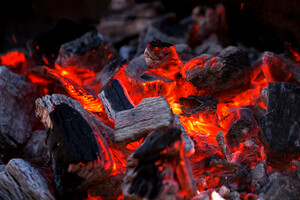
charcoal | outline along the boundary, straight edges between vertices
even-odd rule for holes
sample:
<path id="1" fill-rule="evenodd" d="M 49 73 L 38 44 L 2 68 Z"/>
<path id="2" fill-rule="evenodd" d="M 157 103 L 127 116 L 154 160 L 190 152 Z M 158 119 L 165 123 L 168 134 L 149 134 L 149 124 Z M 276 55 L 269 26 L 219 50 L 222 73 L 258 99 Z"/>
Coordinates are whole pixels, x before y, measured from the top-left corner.
<path id="1" fill-rule="evenodd" d="M 126 64 L 127 62 L 127 60 L 120 58 L 122 57 L 117 57 L 116 59 L 112 61 L 107 65 L 96 75 L 95 80 L 100 83 L 101 86 L 100 91 L 101 91 L 106 87 L 109 85 L 110 80 L 112 80 L 115 76 L 122 68 L 122 66 Z"/>
<path id="2" fill-rule="evenodd" d="M 201 6 L 195 7 L 192 12 L 192 17 L 195 22 L 199 28 L 197 30 L 198 41 L 200 42 L 207 38 L 212 34 L 215 33 L 220 35 L 224 35 L 224 34 L 227 30 L 225 7 L 220 4 L 215 7 Z"/>
<path id="3" fill-rule="evenodd" d="M 65 60 L 73 55 L 81 55 L 94 49 L 95 49 L 102 44 L 107 44 L 108 42 L 108 40 L 96 30 L 95 30 L 88 32 L 76 39 L 67 43 L 61 45 L 60 50 L 60 56 L 62 56 Z"/>
<path id="4" fill-rule="evenodd" d="M 139 54 L 143 52 L 148 44 L 152 41 L 157 40 L 161 40 L 169 43 L 176 44 L 182 44 L 187 43 L 188 35 L 188 31 L 192 23 L 192 21 L 186 21 L 178 22 L 176 19 L 176 15 L 172 13 L 170 13 L 162 16 L 152 21 L 152 22 L 142 34 L 140 34 L 139 39 L 139 43 L 137 53 Z"/>
<path id="5" fill-rule="evenodd" d="M 251 185 L 255 193 L 259 192 L 262 187 L 267 183 L 267 177 L 265 171 L 265 167 L 263 163 L 259 163 L 261 164 L 257 164 L 251 171 L 252 180 Z"/>
<path id="6" fill-rule="evenodd" d="M 201 43 L 202 44 L 198 46 L 194 49 L 194 53 L 197 55 L 205 54 L 209 54 L 215 56 L 219 54 L 223 49 L 222 45 L 219 40 L 217 35 L 216 34 L 212 34 L 212 35 Z"/>
<path id="7" fill-rule="evenodd" d="M 159 129 L 154 131 L 148 135 L 140 147 L 127 159 L 127 169 L 122 187 L 125 198 L 134 199 L 179 199 L 184 198 L 188 199 L 195 195 L 195 186 L 189 163 L 184 153 L 183 141 L 181 139 L 181 134 L 180 129 Z"/>
<path id="8" fill-rule="evenodd" d="M 187 98 L 183 97 L 179 98 L 179 101 L 182 106 L 181 108 L 182 112 L 182 115 L 186 116 L 190 117 L 189 116 L 200 113 L 212 113 L 216 112 L 217 108 L 218 101 L 215 97 L 209 96 L 202 97 L 193 95 L 189 95 Z"/>
<path id="9" fill-rule="evenodd" d="M 20 76 L 10 71 L 4 66 L 0 66 L 0 86 L 2 89 L 0 97 L 0 151 L 3 152 L 3 156 L 8 158 L 12 156 L 16 153 L 15 150 L 27 141 L 30 136 L 30 132 L 34 124 L 34 105 L 33 103 L 36 97 L 36 91 L 33 85 L 26 81 L 25 77 Z"/>
<path id="10" fill-rule="evenodd" d="M 144 55 L 140 55 L 140 56 L 134 59 L 129 63 L 125 69 L 126 75 L 135 80 L 141 83 L 145 83 L 154 81 L 158 80 L 163 82 L 168 83 L 172 82 L 172 80 L 168 78 L 160 76 L 156 74 L 150 72 L 146 62 L 145 60 L 145 56 Z"/>
<path id="11" fill-rule="evenodd" d="M 149 68 L 161 73 L 168 75 L 174 73 L 176 73 L 178 69 L 181 65 L 181 61 L 177 53 L 175 48 L 172 44 L 160 41 L 161 40 L 154 40 L 148 44 L 145 50 L 144 54 L 146 62 Z"/>
<path id="12" fill-rule="evenodd" d="M 199 56 L 194 58 L 187 62 L 186 62 L 181 71 L 182 76 L 188 81 L 190 81 L 195 77 L 196 77 L 198 73 L 200 73 L 199 69 L 201 69 L 203 68 L 205 63 L 214 57 L 210 56 L 212 55 L 207 54 L 203 54 Z"/>
<path id="13" fill-rule="evenodd" d="M 268 87 L 264 87 L 261 92 L 259 97 L 262 101 L 267 108 L 268 98 Z"/>
<path id="14" fill-rule="evenodd" d="M 63 67 L 70 67 L 70 66 L 82 69 L 88 69 L 93 71 L 98 72 L 106 65 L 116 58 L 116 54 L 115 50 L 110 47 L 105 37 L 95 30 L 86 33 L 80 37 L 74 40 L 67 43 L 61 45 L 58 56 L 55 63 Z"/>
<path id="15" fill-rule="evenodd" d="M 262 60 L 262 70 L 268 82 L 284 82 L 288 80 L 291 76 L 292 75 L 292 71 L 282 59 L 273 53 L 271 52 L 264 52 Z"/>
<path id="16" fill-rule="evenodd" d="M 252 114 L 251 110 L 250 110 L 246 108 L 242 108 L 240 109 L 236 109 L 234 115 L 235 115 L 235 119 L 229 130 L 226 135 L 226 143 L 230 148 L 238 147 L 241 142 L 244 142 L 247 137 L 254 137 L 257 135 L 258 131 L 258 127 L 257 123 Z"/>
<path id="17" fill-rule="evenodd" d="M 28 43 L 32 56 L 37 59 L 38 64 L 43 64 L 43 60 L 44 56 L 51 64 L 53 64 L 58 54 L 61 45 L 65 43 L 73 40 L 81 36 L 87 32 L 95 29 L 94 27 L 87 24 L 79 24 L 71 20 L 61 19 L 56 22 L 56 24 L 38 36 Z"/>
<path id="18" fill-rule="evenodd" d="M 56 105 L 53 111 L 49 115 L 51 120 L 53 124 L 53 133 L 47 137 L 47 142 L 49 147 L 54 155 L 60 161 L 60 156 L 69 159 L 64 162 L 77 163 L 81 162 L 86 163 L 96 159 L 99 152 L 94 134 L 92 129 L 89 125 L 87 121 L 81 116 L 81 114 L 66 104 L 63 103 L 59 105 Z M 82 148 L 77 148 L 80 146 Z"/>
<path id="19" fill-rule="evenodd" d="M 299 199 L 300 191 L 299 189 L 300 181 L 291 177 L 281 175 L 277 172 L 269 176 L 269 181 L 271 182 L 271 186 L 268 191 L 263 194 L 265 195 L 262 195 L 263 199 L 277 200 L 294 199 Z"/>
<path id="20" fill-rule="evenodd" d="M 130 61 L 130 62 L 125 69 L 126 74 L 130 77 L 134 78 L 134 79 L 139 81 L 140 77 L 144 74 L 145 70 L 146 72 L 149 68 L 145 60 L 144 54 L 143 54 L 139 56 Z"/>
<path id="21" fill-rule="evenodd" d="M 166 127 L 164 128 L 171 127 L 174 119 L 174 115 L 168 103 L 164 97 L 160 95 L 160 97 L 147 98 L 142 100 L 138 105 L 134 108 L 116 113 L 115 127 L 114 140 L 117 143 L 122 143 L 126 144 L 130 142 L 136 141 L 147 135 L 150 132 L 156 129 Z"/>
<path id="22" fill-rule="evenodd" d="M 214 159 L 209 163 L 211 167 L 214 167 L 222 169 L 222 170 L 235 171 L 239 169 L 240 169 L 241 166 L 239 164 L 229 161 L 221 159 Z"/>
<path id="23" fill-rule="evenodd" d="M 229 46 L 222 51 L 217 57 L 210 58 L 205 55 L 200 61 L 202 62 L 195 62 L 192 60 L 184 65 L 185 72 L 181 72 L 185 75 L 186 80 L 191 82 L 194 85 L 200 90 L 205 90 L 205 94 L 214 96 L 223 94 L 223 97 L 235 95 L 238 91 L 242 91 L 244 89 L 248 87 L 250 80 L 250 75 L 249 73 L 252 69 L 249 62 L 247 53 L 237 47 Z M 188 72 L 191 68 L 194 72 Z"/>
<path id="24" fill-rule="evenodd" d="M 218 132 L 216 136 L 216 141 L 223 155 L 224 159 L 225 159 L 229 161 L 231 160 L 231 157 L 229 148 L 225 143 L 224 137 L 222 133 L 223 132 Z"/>
<path id="25" fill-rule="evenodd" d="M 273 83 L 269 83 L 268 89 L 269 93 L 267 112 L 265 116 L 260 119 L 261 135 L 262 143 L 264 144 L 268 157 L 269 161 L 277 162 L 282 162 L 285 160 L 289 160 L 289 156 L 300 153 L 300 128 L 299 130 L 300 117 L 298 113 L 300 112 L 300 87 L 297 85 L 281 82 L 277 82 Z M 281 153 L 291 154 L 283 157 Z"/>
<path id="26" fill-rule="evenodd" d="M 253 116 L 258 123 L 260 121 L 258 120 L 266 114 L 266 109 L 265 109 L 259 105 L 248 105 L 243 108 L 245 108 L 250 109 L 252 112 Z"/>
<path id="27" fill-rule="evenodd" d="M 290 163 L 297 168 L 297 176 L 299 180 L 300 178 L 300 161 L 296 160 L 294 160 Z"/>
<path id="28" fill-rule="evenodd" d="M 99 95 L 99 96 L 110 119 L 115 120 L 115 117 L 116 113 L 125 110 L 132 109 L 133 107 L 132 103 L 131 102 L 126 95 L 122 86 L 119 81 L 120 80 L 114 79 L 110 81 L 110 85 L 102 91 Z"/>
<path id="29" fill-rule="evenodd" d="M 221 154 L 220 156 L 217 152 L 216 154 L 210 155 L 206 157 L 205 157 L 200 160 L 193 162 L 191 163 L 193 164 L 192 167 L 194 176 L 198 177 L 201 176 L 204 170 L 209 170 L 210 164 L 213 160 L 221 160 Z M 203 170 L 203 171 L 198 170 L 201 169 Z"/>
<path id="30" fill-rule="evenodd" d="M 120 48 L 119 53 L 120 57 L 124 59 L 131 60 L 133 59 L 137 51 L 137 48 L 133 46 L 125 45 L 124 45 Z"/>
<path id="31" fill-rule="evenodd" d="M 27 162 L 21 159 L 13 159 L 8 162 L 8 164 L 0 170 L 0 199 L 15 200 L 29 199 L 38 200 L 54 200 L 55 198 L 51 192 L 47 183 L 45 179 L 41 173 Z"/>
<path id="32" fill-rule="evenodd" d="M 207 187 L 207 183 L 205 179 L 203 178 L 199 178 L 196 180 L 197 188 L 197 189 L 201 191 L 201 190 L 205 190 Z"/>
<path id="33" fill-rule="evenodd" d="M 118 198 L 118 197 L 122 195 L 122 191 L 121 187 L 122 181 L 123 183 L 124 174 L 121 173 L 114 176 L 109 177 L 109 179 L 102 183 L 94 187 L 89 189 L 88 192 L 92 197 L 96 197 L 96 198 L 100 196 L 102 199 L 109 200 L 114 200 Z"/>
<path id="34" fill-rule="evenodd" d="M 222 197 L 218 192 L 214 191 L 213 191 L 211 195 L 211 200 L 226 200 L 223 198 Z"/>
<path id="35" fill-rule="evenodd" d="M 23 151 L 24 152 L 22 158 L 28 162 L 36 164 L 40 166 L 47 166 L 49 162 L 49 159 L 47 153 L 48 146 L 47 148 L 46 141 L 47 133 L 44 131 L 34 131 L 31 136 L 31 137 L 28 141 Z"/>
<path id="36" fill-rule="evenodd" d="M 194 198 L 193 196 L 193 200 L 210 200 L 210 196 L 209 196 L 211 192 L 212 191 L 206 192 L 208 191 L 202 191 L 204 192 L 197 193 L 197 194 Z"/>
<path id="37" fill-rule="evenodd" d="M 106 141 L 110 141 L 111 136 L 112 138 L 113 131 L 110 127 L 106 126 L 99 118 L 89 112 L 77 101 L 71 98 L 64 95 L 58 94 L 55 94 L 51 95 L 47 95 L 41 98 L 36 99 L 35 103 L 36 105 L 36 116 L 44 125 L 46 129 L 46 130 L 51 129 L 52 125 L 49 115 L 53 108 L 53 106 L 63 103 L 67 104 L 72 107 L 81 114 L 84 118 L 91 125 L 93 130 L 98 133 L 100 138 L 105 137 Z"/>
<path id="38" fill-rule="evenodd" d="M 229 198 L 230 193 L 230 189 L 223 185 L 223 186 L 220 187 L 219 192 L 220 196 L 224 198 Z"/>
<path id="39" fill-rule="evenodd" d="M 36 110 L 37 116 L 45 125 L 47 133 L 47 143 L 51 157 L 53 174 L 57 193 L 62 199 L 67 198 L 80 199 L 89 188 L 102 182 L 111 174 L 113 163 L 108 146 L 103 136 L 109 141 L 111 137 L 104 135 L 109 133 L 109 128 L 104 125 L 97 118 L 87 111 L 76 101 L 63 95 L 56 95 L 48 96 L 36 100 Z"/>
<path id="40" fill-rule="evenodd" d="M 182 134 L 182 138 L 185 145 L 185 151 L 188 156 L 191 156 L 195 151 L 194 143 L 190 136 L 189 136 L 187 132 L 181 123 L 179 119 L 179 116 L 175 114 L 174 123 L 173 127 L 180 129 Z"/>
<path id="41" fill-rule="evenodd" d="M 175 46 L 174 44 L 177 54 L 178 52 L 179 57 L 181 61 L 185 62 L 193 58 L 194 56 L 193 57 L 193 52 L 191 48 L 186 44 L 176 44 Z"/>
<path id="42" fill-rule="evenodd" d="M 243 143 L 241 147 L 242 147 L 241 151 L 240 162 L 243 163 L 253 163 L 257 161 L 257 159 L 261 158 L 262 157 L 261 152 L 262 151 L 259 145 L 259 144 L 258 140 L 254 138 L 250 138 L 244 142 Z"/>
<path id="43" fill-rule="evenodd" d="M 101 18 L 98 27 L 97 25 L 97 30 L 105 35 L 109 36 L 113 44 L 119 44 L 125 41 L 129 38 L 136 37 L 142 32 L 150 25 L 152 20 L 156 18 L 160 12 L 164 10 L 162 4 L 156 1 L 154 2 L 150 2 L 137 4 L 120 10 L 111 11 Z"/>
<path id="44" fill-rule="evenodd" d="M 240 200 L 240 194 L 236 191 L 234 191 L 230 193 L 230 200 Z"/>
<path id="45" fill-rule="evenodd" d="M 294 60 L 287 57 L 284 57 L 284 61 L 286 62 L 287 66 L 291 68 L 292 73 L 291 77 L 289 81 L 294 82 L 298 84 L 300 83 L 300 61 L 298 61 L 298 62 Z M 300 55 L 299 58 L 300 60 Z"/>

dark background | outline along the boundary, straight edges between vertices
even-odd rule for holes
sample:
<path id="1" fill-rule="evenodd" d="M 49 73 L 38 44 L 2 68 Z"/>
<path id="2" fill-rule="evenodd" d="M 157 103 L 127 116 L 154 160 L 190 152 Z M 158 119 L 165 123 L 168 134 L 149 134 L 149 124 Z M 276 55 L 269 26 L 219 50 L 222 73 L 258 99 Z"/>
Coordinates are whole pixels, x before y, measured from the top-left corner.
<path id="1" fill-rule="evenodd" d="M 184 1 L 174 0 L 162 0 L 167 10 L 176 12 L 180 19 L 190 15 L 193 7 L 200 5 L 210 5 L 216 3 L 222 3 L 226 6 L 227 21 L 229 28 L 229 36 L 235 42 L 241 42 L 247 46 L 253 46 L 261 50 L 271 50 L 277 52 L 283 51 L 283 44 L 289 42 L 294 46 L 299 48 L 300 40 L 300 1 L 296 0 L 250 0 L 246 1 L 238 0 L 209 0 L 205 1 L 199 0 L 188 0 Z M 25 47 L 26 41 L 37 36 L 55 23 L 58 18 L 66 18 L 73 19 L 77 21 L 84 21 L 94 24 L 98 24 L 100 17 L 108 11 L 110 0 L 29 0 L 17 1 L 11 0 L 1 4 L 0 21 L 0 54 L 13 48 L 20 47 Z M 146 2 L 146 0 L 138 0 L 138 2 Z"/>

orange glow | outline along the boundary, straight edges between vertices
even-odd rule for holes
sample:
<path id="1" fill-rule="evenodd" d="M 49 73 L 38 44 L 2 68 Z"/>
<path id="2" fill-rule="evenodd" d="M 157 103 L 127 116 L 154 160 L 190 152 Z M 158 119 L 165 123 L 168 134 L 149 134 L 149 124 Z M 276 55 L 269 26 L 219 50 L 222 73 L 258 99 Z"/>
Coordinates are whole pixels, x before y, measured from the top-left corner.
<path id="1" fill-rule="evenodd" d="M 81 87 L 71 80 L 61 75 L 64 73 L 58 71 L 58 70 L 47 68 L 49 67 L 45 67 L 49 73 L 50 74 L 55 77 L 62 83 L 69 93 L 71 97 L 72 97 L 80 102 L 86 110 L 97 113 L 103 112 L 104 110 L 102 103 L 98 97 L 95 97 L 90 93 L 86 90 Z"/>
<path id="2" fill-rule="evenodd" d="M 24 62 L 25 64 L 26 59 L 25 54 L 21 52 L 9 52 L 9 53 L 2 55 L 1 54 L 0 60 L 0 64 L 2 65 L 9 66 L 13 66 L 11 67 L 15 68 L 23 64 Z"/>
<path id="3" fill-rule="evenodd" d="M 49 85 L 47 84 L 51 83 L 51 81 L 41 77 L 33 74 L 29 74 L 27 77 L 30 81 L 31 83 L 39 85 Z"/>
<path id="4" fill-rule="evenodd" d="M 222 160 L 225 156 L 231 164 L 239 164 L 246 161 L 250 168 L 254 168 L 257 163 L 266 159 L 266 154 L 264 149 L 257 138 L 245 138 L 247 142 L 241 142 L 236 148 L 229 148 L 230 154 L 228 157 L 223 155 L 216 141 L 216 136 L 219 131 L 225 136 L 239 116 L 233 116 L 240 114 L 236 110 L 250 106 L 260 106 L 265 109 L 266 108 L 259 96 L 263 88 L 268 86 L 267 71 L 263 72 L 265 65 L 257 66 L 250 72 L 251 82 L 232 97 L 226 97 L 218 96 L 219 102 L 215 111 L 193 113 L 190 117 L 182 115 L 182 106 L 179 99 L 190 95 L 201 96 L 206 93 L 205 89 L 198 88 L 188 81 L 189 73 L 193 73 L 196 71 L 205 70 L 205 62 L 209 62 L 212 67 L 216 61 L 216 58 L 207 55 L 197 57 L 185 63 L 180 60 L 174 47 L 163 50 L 173 55 L 163 61 L 161 65 L 152 67 L 144 73 L 158 78 L 154 80 L 141 82 L 132 78 L 126 73 L 125 69 L 127 65 L 123 65 L 114 78 L 119 80 L 124 89 L 124 92 L 134 106 L 138 105 L 142 99 L 150 97 L 164 96 L 168 102 L 174 114 L 178 115 L 182 125 L 194 142 L 195 148 L 189 153 L 185 153 L 193 164 L 201 161 L 209 156 L 216 156 Z M 110 127 L 114 127 L 114 122 L 109 121 L 103 105 L 98 96 L 101 85 L 94 80 L 98 72 L 89 69 L 79 68 L 72 66 L 61 66 L 57 64 L 53 67 L 45 67 L 46 75 L 39 71 L 40 76 L 29 72 L 25 75 L 35 86 L 39 86 L 40 95 L 44 95 L 49 93 L 60 93 L 63 87 L 72 98 L 76 99 L 86 110 L 92 113 Z M 117 146 L 109 139 L 105 140 L 99 132 L 94 133 L 100 149 L 105 149 L 95 162 L 101 163 L 108 172 L 108 176 L 123 175 L 126 169 L 126 158 L 141 145 L 144 139 L 130 143 L 125 146 Z M 222 180 L 217 175 L 221 175 L 231 170 L 220 161 L 211 166 L 206 168 L 202 165 L 193 171 L 194 177 L 206 180 L 208 189 L 218 187 L 222 184 Z M 26 59 L 25 54 L 20 52 L 11 52 L 0 57 L 0 64 L 25 69 Z M 291 49 L 292 54 L 297 62 L 300 62 L 300 54 L 295 50 Z M 87 200 L 101 200 L 101 197 L 92 197 L 89 194 Z M 200 27 L 196 24 L 193 29 L 195 34 Z M 155 47 L 150 51 L 160 51 L 159 47 Z M 95 165 L 92 163 L 88 163 L 91 170 Z M 202 192 L 203 186 L 199 185 L 197 189 Z M 86 166 L 86 163 L 80 163 L 76 166 Z M 49 63 L 45 57 L 44 61 L 47 66 Z M 60 84 L 55 84 L 53 80 L 57 80 Z M 252 139 L 254 140 L 255 145 L 251 146 Z M 112 58 L 112 54 L 108 54 L 108 58 Z M 123 195 L 118 197 L 119 200 L 123 198 Z M 93 127 L 94 131 L 100 127 Z M 207 172 L 211 173 L 208 175 L 203 175 Z M 170 60 L 170 57 L 175 58 Z"/>
<path id="5" fill-rule="evenodd" d="M 83 86 L 87 85 L 90 80 L 94 79 L 94 78 L 96 75 L 97 74 L 93 71 L 88 69 L 84 69 L 71 66 L 63 67 L 59 66 L 61 65 L 56 64 L 55 67 L 56 70 L 59 71 L 61 76 L 67 78 L 71 80 L 77 84 L 81 86 Z"/>

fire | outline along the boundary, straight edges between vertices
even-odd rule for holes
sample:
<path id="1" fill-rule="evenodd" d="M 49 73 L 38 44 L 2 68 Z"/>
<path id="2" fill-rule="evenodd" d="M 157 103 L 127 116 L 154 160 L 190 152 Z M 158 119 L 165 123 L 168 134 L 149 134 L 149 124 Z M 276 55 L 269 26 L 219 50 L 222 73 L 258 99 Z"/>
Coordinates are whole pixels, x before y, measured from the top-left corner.
<path id="1" fill-rule="evenodd" d="M 72 97 L 77 100 L 83 105 L 85 109 L 91 112 L 98 113 L 104 112 L 103 111 L 103 106 L 99 98 L 94 96 L 75 82 L 63 76 L 64 72 L 64 71 L 59 72 L 59 71 L 55 69 L 51 69 L 47 67 L 45 67 L 49 73 L 53 76 L 58 78 L 59 80 L 65 87 L 68 91 L 71 97 Z"/>
<path id="2" fill-rule="evenodd" d="M 14 68 L 12 69 L 20 70 L 19 73 L 24 71 L 27 66 L 26 65 L 26 57 L 24 53 L 16 51 L 13 51 L 6 54 L 0 56 L 0 64 L 3 65 L 10 67 Z M 17 69 L 17 68 L 21 68 L 22 69 Z"/>
<path id="3" fill-rule="evenodd" d="M 233 97 L 227 98 L 218 97 L 219 102 L 216 111 L 208 115 L 200 112 L 189 116 L 182 115 L 183 113 L 179 99 L 191 95 L 202 96 L 205 92 L 186 80 L 188 77 L 187 71 L 192 71 L 196 68 L 205 68 L 205 61 L 209 61 L 213 67 L 216 58 L 205 55 L 197 57 L 185 63 L 177 59 L 173 60 L 172 66 L 164 63 L 165 69 L 156 68 L 152 68 L 144 73 L 158 77 L 156 81 L 140 82 L 130 77 L 125 71 L 126 65 L 121 68 L 114 78 L 120 81 L 129 100 L 135 105 L 139 104 L 142 99 L 152 97 L 164 96 L 167 100 L 174 114 L 178 115 L 181 123 L 187 132 L 196 143 L 195 150 L 189 156 L 192 162 L 200 162 L 208 156 L 218 155 L 221 159 L 222 152 L 218 149 L 216 139 L 218 132 L 222 132 L 224 136 L 229 130 L 232 124 L 232 114 L 234 109 L 244 108 L 248 106 L 260 106 L 266 110 L 266 107 L 260 98 L 260 94 L 263 88 L 268 86 L 267 73 L 263 65 L 257 67 L 252 71 L 250 85 L 243 89 Z M 70 96 L 80 102 L 84 108 L 97 116 L 106 124 L 112 127 L 114 124 L 108 119 L 101 101 L 95 94 L 99 93 L 100 84 L 93 81 L 97 73 L 93 70 L 77 68 L 73 66 L 61 66 L 57 64 L 52 68 L 48 66 L 44 67 L 50 77 L 58 81 L 66 90 Z M 249 168 L 254 168 L 257 162 L 266 159 L 266 155 L 263 147 L 258 145 L 257 152 L 248 152 L 247 145 L 242 143 L 237 147 L 231 148 L 231 156 L 228 161 L 235 162 L 247 156 Z M 112 154 L 109 164 L 105 167 L 113 172 L 109 175 L 114 176 L 123 173 L 126 167 L 126 158 L 123 152 L 113 147 L 109 147 L 105 153 L 104 157 L 109 159 Z M 22 66 L 26 63 L 26 58 L 24 53 L 16 52 L 11 52 L 0 57 L 0 64 L 16 68 Z M 52 81 L 38 75 L 29 73 L 26 77 L 34 84 L 43 87 L 43 95 L 49 92 L 48 86 Z M 225 174 L 227 169 L 222 169 L 222 164 L 216 163 L 213 168 L 205 169 L 200 169 L 194 175 L 197 179 L 199 174 L 207 172 L 214 174 Z M 207 188 L 218 187 L 221 181 L 217 176 L 208 175 L 203 178 L 207 183 Z M 130 143 L 126 145 L 126 151 L 134 151 L 143 143 L 143 138 L 138 141 Z M 291 50 L 297 62 L 300 54 Z M 172 47 L 173 57 L 178 57 L 175 48 Z M 215 199 L 219 198 L 218 193 L 212 193 Z M 89 200 L 102 198 L 96 197 L 88 196 Z M 197 192 L 200 193 L 204 189 L 199 186 Z M 150 51 L 158 51 L 157 46 Z M 99 145 L 104 146 L 99 138 Z M 194 29 L 200 28 L 195 25 Z M 100 137 L 95 133 L 96 138 Z M 121 195 L 118 199 L 123 199 Z"/>

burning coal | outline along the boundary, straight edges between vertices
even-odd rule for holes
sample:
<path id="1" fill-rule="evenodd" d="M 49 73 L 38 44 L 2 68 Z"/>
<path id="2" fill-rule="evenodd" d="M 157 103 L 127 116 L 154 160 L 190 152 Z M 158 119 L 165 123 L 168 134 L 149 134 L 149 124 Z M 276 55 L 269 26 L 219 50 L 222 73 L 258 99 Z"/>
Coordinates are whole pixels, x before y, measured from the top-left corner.
<path id="1" fill-rule="evenodd" d="M 203 16 L 200 8 L 194 9 L 192 26 L 186 26 L 186 32 L 175 36 L 166 42 L 159 40 L 149 41 L 144 49 L 131 60 L 121 59 L 108 40 L 96 30 L 90 30 L 76 39 L 62 44 L 55 61 L 51 57 L 39 53 L 34 56 L 22 51 L 12 51 L 0 56 L 0 62 L 1 112 L 0 125 L 1 151 L 0 164 L 0 178 L 1 198 L 31 199 L 198 199 L 279 199 L 284 196 L 298 197 L 299 188 L 300 119 L 298 115 L 300 110 L 300 89 L 299 52 L 288 45 L 286 54 L 277 55 L 271 52 L 256 52 L 255 59 L 251 58 L 251 50 L 244 47 L 230 46 L 217 49 L 205 48 L 197 43 L 210 41 L 212 33 L 218 33 L 227 30 L 224 7 L 219 5 L 216 9 L 204 10 Z M 170 19 L 167 17 L 161 21 L 155 21 L 146 31 L 155 31 L 164 38 L 166 33 L 159 29 Z M 30 185 L 35 179 L 44 196 L 38 191 L 34 191 Z M 177 37 L 186 44 L 177 45 L 168 42 Z M 24 179 L 21 174 L 27 174 L 31 179 Z M 144 35 L 143 42 L 147 41 L 149 35 Z M 33 117 L 34 105 L 37 120 Z M 40 51 L 36 43 L 34 51 Z M 13 158 L 20 157 L 28 161 Z M 206 21 L 212 22 L 208 27 Z M 25 123 L 16 122 L 17 119 Z"/>

